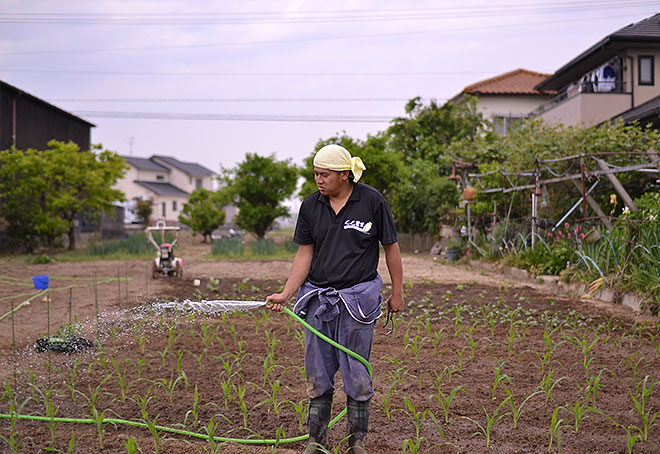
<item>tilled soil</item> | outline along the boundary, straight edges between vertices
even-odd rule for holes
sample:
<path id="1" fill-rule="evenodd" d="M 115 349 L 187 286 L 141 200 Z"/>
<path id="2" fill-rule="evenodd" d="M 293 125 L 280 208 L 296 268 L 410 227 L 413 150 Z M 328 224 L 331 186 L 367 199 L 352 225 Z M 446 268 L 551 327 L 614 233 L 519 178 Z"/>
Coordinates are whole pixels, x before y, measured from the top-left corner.
<path id="1" fill-rule="evenodd" d="M 551 452 L 590 453 L 627 452 L 628 440 L 639 434 L 632 452 L 657 453 L 660 447 L 660 424 L 645 431 L 633 400 L 650 387 L 643 411 L 651 416 L 660 410 L 660 361 L 660 334 L 655 320 L 641 321 L 573 297 L 558 295 L 539 287 L 467 270 L 409 258 L 419 271 L 406 285 L 407 310 L 396 318 L 395 330 L 389 334 L 382 319 L 377 321 L 372 356 L 375 388 L 367 446 L 370 453 L 402 453 L 405 441 L 409 453 L 419 441 L 419 453 L 469 452 L 538 453 L 548 451 L 553 413 L 557 409 L 560 439 L 553 438 Z M 51 407 L 58 417 L 89 418 L 106 410 L 104 417 L 145 422 L 202 433 L 207 429 L 222 437 L 258 439 L 295 436 L 306 434 L 306 424 L 301 426 L 295 406 L 306 407 L 301 327 L 287 316 L 260 309 L 229 314 L 154 314 L 148 309 L 154 300 L 215 299 L 259 300 L 282 287 L 290 265 L 287 261 L 225 264 L 222 273 L 211 260 L 188 265 L 184 279 L 146 279 L 146 261 L 104 262 L 6 267 L 0 274 L 21 279 L 44 272 L 70 279 L 53 282 L 58 286 L 81 285 L 72 289 L 72 311 L 82 323 L 83 336 L 99 341 L 99 346 L 83 353 L 35 353 L 33 343 L 47 328 L 47 303 L 36 301 L 15 313 L 17 403 L 26 402 L 20 413 L 47 416 Z M 14 432 L 20 446 L 17 452 L 40 452 L 47 447 L 67 452 L 73 435 L 72 452 L 128 453 L 126 444 L 132 437 L 144 452 L 156 452 L 155 437 L 145 428 L 109 423 L 102 424 L 102 449 L 96 424 L 17 421 Z M 214 452 L 208 441 L 158 431 L 160 453 Z M 305 449 L 302 441 L 275 447 L 226 443 L 216 448 L 223 453 L 296 453 Z M 5 318 L 2 332 L 3 376 L 13 389 L 14 367 L 10 318 Z M 51 332 L 68 320 L 68 288 L 53 293 L 51 304 Z M 346 452 L 344 418 L 329 430 L 330 452 Z M 21 289 L 2 283 L 0 297 L 4 308 Z M 333 415 L 346 406 L 339 373 Z M 520 415 L 515 428 L 507 388 Z M 9 413 L 8 396 L 0 398 L 0 412 Z M 8 419 L 2 425 L 2 436 L 9 438 L 12 433 Z M 102 279 L 129 276 L 129 284 Z M 574 413 L 585 412 L 577 429 Z M 7 441 L 0 441 L 3 452 L 10 452 Z M 96 290 L 88 279 L 96 274 Z M 244 407 L 237 396 L 244 392 Z M 495 421 L 489 430 L 487 417 Z"/>

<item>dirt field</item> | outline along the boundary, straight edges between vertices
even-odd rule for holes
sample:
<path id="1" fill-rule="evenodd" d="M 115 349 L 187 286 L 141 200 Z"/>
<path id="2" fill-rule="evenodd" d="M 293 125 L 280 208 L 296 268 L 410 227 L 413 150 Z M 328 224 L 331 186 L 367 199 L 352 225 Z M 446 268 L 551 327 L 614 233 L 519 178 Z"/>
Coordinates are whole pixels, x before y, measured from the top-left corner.
<path id="1" fill-rule="evenodd" d="M 9 259 L 0 260 L 0 302 L 3 314 L 35 292 L 27 280 L 37 274 L 51 275 L 50 332 L 69 321 L 69 294 L 73 314 L 82 324 L 82 333 L 101 344 L 87 352 L 71 354 L 35 353 L 34 341 L 49 330 L 47 304 L 39 298 L 16 312 L 14 321 L 17 356 L 17 384 L 14 390 L 11 317 L 0 320 L 1 375 L 13 389 L 0 400 L 0 413 L 10 413 L 10 402 L 25 403 L 19 413 L 52 417 L 51 421 L 19 421 L 2 420 L 1 452 L 10 452 L 10 443 L 20 443 L 17 452 L 39 452 L 45 448 L 82 453 L 96 452 L 129 453 L 128 440 L 137 442 L 143 452 L 182 453 L 204 452 L 293 453 L 302 451 L 302 441 L 275 447 L 229 443 L 220 444 L 158 430 L 106 422 L 113 418 L 202 433 L 210 429 L 216 437 L 262 439 L 294 437 L 307 433 L 303 412 L 305 393 L 299 325 L 284 315 L 262 310 L 211 316 L 166 313 L 157 315 L 146 309 L 155 300 L 168 301 L 198 298 L 260 300 L 283 285 L 290 265 L 289 261 L 221 262 L 203 258 L 208 246 L 188 242 L 178 254 L 184 258 L 184 279 L 151 279 L 147 261 L 67 263 L 29 266 Z M 660 453 L 660 367 L 660 333 L 657 319 L 641 318 L 623 309 L 554 293 L 553 289 L 529 282 L 519 282 L 496 275 L 435 262 L 427 256 L 404 256 L 407 309 L 390 335 L 378 320 L 371 361 L 376 389 L 367 444 L 370 453 L 391 454 L 405 452 L 477 452 L 546 453 L 552 438 L 551 452 L 590 453 L 627 452 Z M 329 432 L 332 452 L 345 452 L 345 420 L 341 420 Z M 89 419 L 96 415 L 97 424 L 57 422 L 54 416 Z M 338 375 L 334 415 L 346 405 Z M 97 297 L 100 314 L 96 320 Z"/>

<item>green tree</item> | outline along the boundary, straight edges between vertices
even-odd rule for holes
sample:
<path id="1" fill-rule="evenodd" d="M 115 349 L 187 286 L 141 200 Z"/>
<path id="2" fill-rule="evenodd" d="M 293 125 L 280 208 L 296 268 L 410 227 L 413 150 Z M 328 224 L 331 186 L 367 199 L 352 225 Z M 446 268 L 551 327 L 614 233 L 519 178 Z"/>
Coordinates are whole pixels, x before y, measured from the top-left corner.
<path id="1" fill-rule="evenodd" d="M 128 167 L 123 159 L 115 153 L 106 150 L 92 151 L 80 151 L 78 145 L 72 142 L 65 143 L 57 141 L 50 141 L 48 149 L 44 151 L 42 157 L 48 164 L 50 171 L 49 175 L 50 179 L 51 201 L 56 214 L 63 219 L 67 227 L 67 233 L 69 240 L 69 250 L 75 250 L 74 219 L 83 216 L 96 221 L 103 211 L 110 213 L 114 202 L 126 200 L 124 195 L 120 190 L 112 188 L 124 174 Z"/>
<path id="2" fill-rule="evenodd" d="M 212 243 L 212 232 L 219 227 L 225 222 L 226 214 L 223 208 L 232 201 L 226 191 L 217 191 L 213 192 L 202 188 L 196 190 L 191 193 L 187 203 L 183 206 L 182 213 L 179 217 L 179 221 L 188 226 L 192 229 L 194 235 L 201 233 L 203 236 L 203 242 L 207 243 L 207 236 Z"/>
<path id="3" fill-rule="evenodd" d="M 407 117 L 395 118 L 387 131 L 389 138 L 389 146 L 391 150 L 401 152 L 404 158 L 409 165 L 417 159 L 423 159 L 436 164 L 439 169 L 448 169 L 452 159 L 451 155 L 447 153 L 448 147 L 454 142 L 464 140 L 472 141 L 486 133 L 487 124 L 476 108 L 476 98 L 469 96 L 457 104 L 450 102 L 440 105 L 433 99 L 426 105 L 420 97 L 413 98 L 406 105 L 405 109 Z"/>
<path id="4" fill-rule="evenodd" d="M 25 151 L 14 149 L 0 151 L 0 215 L 6 222 L 8 235 L 21 244 L 28 252 L 32 252 L 38 245 L 41 238 L 51 245 L 56 238 L 65 232 L 66 226 L 62 219 L 52 215 L 47 204 L 48 180 L 41 169 L 44 163 L 38 151 L 30 149 Z"/>
<path id="5" fill-rule="evenodd" d="M 43 151 L 10 149 L 0 152 L 0 203 L 0 215 L 8 223 L 10 235 L 22 243 L 27 250 L 32 251 L 41 240 L 53 251 L 56 239 L 66 233 L 69 237 L 69 249 L 75 248 L 74 219 L 83 216 L 93 219 L 112 207 L 112 202 L 123 200 L 123 193 L 111 188 L 126 170 L 125 161 L 115 154 L 107 151 L 96 153 L 92 151 L 79 151 L 77 144 L 51 141 L 48 149 Z"/>
<path id="6" fill-rule="evenodd" d="M 146 228 L 148 225 L 153 212 L 153 204 L 154 202 L 152 198 L 148 198 L 144 199 L 140 199 L 136 200 L 135 211 L 138 219 L 142 225 Z"/>
<path id="7" fill-rule="evenodd" d="M 314 148 L 317 150 L 328 144 L 339 144 L 348 150 L 352 156 L 357 156 L 361 158 L 367 168 L 359 182 L 368 184 L 377 189 L 387 198 L 392 195 L 397 185 L 406 179 L 407 168 L 404 163 L 401 153 L 388 151 L 387 146 L 388 137 L 382 132 L 374 136 L 369 135 L 366 141 L 351 138 L 344 133 L 331 138 L 319 140 Z M 313 173 L 313 160 L 315 151 L 304 160 L 304 168 L 300 171 L 305 180 L 299 194 L 301 198 L 305 198 L 317 190 Z"/>
<path id="8" fill-rule="evenodd" d="M 439 225 L 450 209 L 454 209 L 458 205 L 459 194 L 455 183 L 444 177 L 439 176 L 430 162 L 419 159 L 413 162 L 410 180 L 404 182 L 399 185 L 391 203 L 392 212 L 399 229 L 404 232 L 419 234 L 429 232 L 435 235 L 439 230 Z"/>
<path id="9" fill-rule="evenodd" d="M 253 234 L 259 238 L 263 238 L 277 218 L 289 216 L 288 211 L 283 202 L 294 193 L 297 181 L 298 170 L 289 160 L 277 161 L 274 155 L 263 157 L 256 154 L 248 153 L 245 158 L 236 168 L 223 170 L 220 180 L 238 209 L 238 213 L 235 218 L 237 226 Z"/>

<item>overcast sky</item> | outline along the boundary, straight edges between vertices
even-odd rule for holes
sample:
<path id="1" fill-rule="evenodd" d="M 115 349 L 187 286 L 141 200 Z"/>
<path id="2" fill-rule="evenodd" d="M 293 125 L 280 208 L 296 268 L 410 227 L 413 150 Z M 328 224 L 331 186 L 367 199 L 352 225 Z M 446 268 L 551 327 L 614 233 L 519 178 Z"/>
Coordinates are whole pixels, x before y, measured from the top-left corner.
<path id="1" fill-rule="evenodd" d="M 389 120 L 404 113 L 405 101 L 415 96 L 445 101 L 471 83 L 518 68 L 551 73 L 608 34 L 659 11 L 659 1 L 560 0 L 556 1 L 513 0 L 499 1 L 363 0 L 326 2 L 307 0 L 133 0 L 129 1 L 83 0 L 0 0 L 0 79 L 94 123 L 92 141 L 121 154 L 142 157 L 161 154 L 199 163 L 214 171 L 237 164 L 248 152 L 291 159 L 297 165 L 314 150 L 315 142 L 343 131 L 360 140 L 387 128 Z"/>

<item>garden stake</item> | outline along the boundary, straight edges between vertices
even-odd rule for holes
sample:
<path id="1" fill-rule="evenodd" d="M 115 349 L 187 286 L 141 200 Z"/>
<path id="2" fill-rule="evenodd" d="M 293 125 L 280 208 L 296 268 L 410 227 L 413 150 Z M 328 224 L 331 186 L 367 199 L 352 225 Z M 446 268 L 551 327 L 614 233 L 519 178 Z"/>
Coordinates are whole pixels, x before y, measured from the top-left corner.
<path id="1" fill-rule="evenodd" d="M 72 288 L 70 288 L 69 291 L 69 327 L 71 327 L 72 319 Z"/>
<path id="2" fill-rule="evenodd" d="M 118 304 L 121 305 L 121 287 L 120 283 L 121 279 L 120 274 L 120 267 L 118 267 L 117 276 L 118 295 Z"/>
<path id="3" fill-rule="evenodd" d="M 97 332 L 97 341 L 99 341 L 100 335 L 100 322 L 99 318 L 98 297 L 98 289 L 97 284 L 96 273 L 94 273 L 93 285 L 95 300 L 95 304 Z"/>
<path id="4" fill-rule="evenodd" d="M 128 304 L 128 266 L 126 262 L 125 265 L 125 303 Z"/>
<path id="5" fill-rule="evenodd" d="M 14 389 L 16 390 L 17 389 L 16 380 L 16 354 L 15 339 L 14 316 L 14 302 L 12 298 L 11 303 L 11 311 L 12 333 L 12 338 L 13 366 L 13 373 Z"/>
<path id="6" fill-rule="evenodd" d="M 47 338 L 50 342 L 50 336 L 51 338 L 50 331 L 50 299 L 49 295 L 46 295 L 47 309 Z M 48 383 L 50 386 L 51 382 L 51 350 L 49 347 L 48 352 Z"/>

